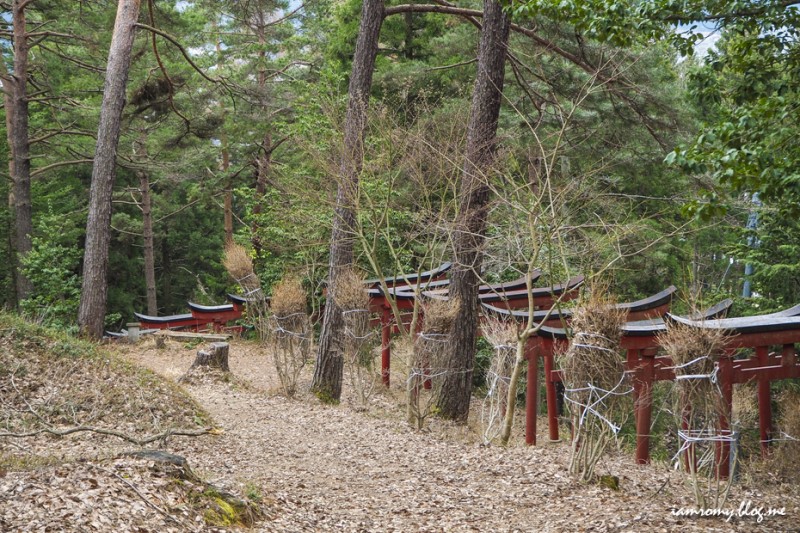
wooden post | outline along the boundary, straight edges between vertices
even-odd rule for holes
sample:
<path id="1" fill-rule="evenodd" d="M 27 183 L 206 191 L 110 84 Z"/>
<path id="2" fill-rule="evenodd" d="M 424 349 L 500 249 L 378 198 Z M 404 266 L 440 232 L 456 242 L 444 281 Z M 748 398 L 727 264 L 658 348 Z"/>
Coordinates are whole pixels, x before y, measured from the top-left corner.
<path id="1" fill-rule="evenodd" d="M 526 444 L 531 445 L 536 445 L 538 394 L 538 350 L 534 349 L 534 345 L 530 342 L 526 342 L 525 351 L 525 355 L 528 360 L 528 367 L 526 397 Z M 513 409 L 513 405 L 509 407 Z"/>
<path id="2" fill-rule="evenodd" d="M 724 439 L 731 436 L 730 425 L 730 419 L 732 408 L 733 378 L 733 351 L 728 351 L 720 358 L 719 365 L 719 379 L 722 391 L 722 409 L 719 420 L 719 433 L 723 440 L 717 441 L 716 456 L 717 475 L 718 479 L 728 479 L 730 472 L 731 449 L 730 442 Z"/>
<path id="3" fill-rule="evenodd" d="M 649 443 L 652 409 L 652 391 L 654 376 L 654 370 L 655 354 L 641 352 L 643 364 L 639 374 L 640 385 L 637 403 L 638 405 L 636 420 L 637 435 L 636 444 L 636 464 L 647 464 L 650 462 L 649 451 Z"/>
<path id="4" fill-rule="evenodd" d="M 768 377 L 764 372 L 760 372 L 758 379 L 758 396 L 759 422 L 761 449 L 762 457 L 767 457 L 769 450 L 769 442 L 772 423 L 771 410 L 770 383 Z M 756 349 L 756 357 L 761 367 L 765 367 L 769 365 L 768 346 L 758 346 Z"/>
<path id="5" fill-rule="evenodd" d="M 548 416 L 549 436 L 550 442 L 556 442 L 560 440 L 559 434 L 558 417 L 558 409 L 556 385 L 554 371 L 554 357 L 552 344 L 547 344 L 547 349 L 543 350 L 547 408 Z"/>
<path id="6" fill-rule="evenodd" d="M 390 385 L 390 361 L 391 355 L 390 351 L 391 331 L 390 316 L 391 318 L 390 309 L 385 307 L 382 309 L 381 322 L 381 366 L 382 383 L 388 388 Z"/>

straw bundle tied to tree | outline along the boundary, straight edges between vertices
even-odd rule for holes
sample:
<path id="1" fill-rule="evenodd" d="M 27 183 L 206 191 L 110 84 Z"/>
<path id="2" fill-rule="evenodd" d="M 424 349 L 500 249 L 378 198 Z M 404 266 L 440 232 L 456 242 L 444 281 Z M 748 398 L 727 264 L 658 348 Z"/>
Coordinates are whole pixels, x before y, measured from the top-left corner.
<path id="1" fill-rule="evenodd" d="M 628 410 L 627 395 L 629 388 L 626 383 L 623 363 L 620 353 L 620 340 L 627 313 L 615 307 L 612 299 L 604 294 L 602 289 L 595 288 L 590 297 L 577 308 L 572 317 L 572 338 L 568 351 L 559 359 L 565 385 L 565 399 L 569 402 L 573 420 L 574 436 L 570 467 L 570 472 L 586 482 L 593 479 L 595 466 L 615 437 Z"/>
<path id="2" fill-rule="evenodd" d="M 377 377 L 374 367 L 374 361 L 373 352 L 379 337 L 376 332 L 371 330 L 370 325 L 369 295 L 365 288 L 364 277 L 360 272 L 351 268 L 342 271 L 339 276 L 332 296 L 336 305 L 342 310 L 342 317 L 344 325 L 343 352 L 352 388 L 360 408 L 365 409 L 375 385 Z"/>
<path id="3" fill-rule="evenodd" d="M 225 246 L 223 261 L 223 265 L 232 278 L 237 282 L 244 291 L 246 296 L 250 296 L 255 291 L 259 291 L 261 287 L 260 281 L 254 270 L 252 259 L 248 251 L 243 246 L 233 243 L 231 243 Z"/>
<path id="4" fill-rule="evenodd" d="M 659 336 L 658 341 L 664 352 L 673 362 L 677 389 L 680 393 L 681 401 L 690 404 L 700 401 L 704 402 L 721 397 L 715 380 L 717 365 L 724 350 L 727 334 L 725 330 L 717 328 L 698 328 L 679 323 L 669 323 L 667 331 Z"/>
<path id="5" fill-rule="evenodd" d="M 448 372 L 447 349 L 447 342 L 460 306 L 458 299 L 431 299 L 422 303 L 423 323 L 422 331 L 415 339 L 409 366 L 407 415 L 410 422 L 415 423 L 421 430 L 425 419 L 431 412 L 443 380 L 444 375 Z M 430 383 L 431 393 L 423 397 L 421 389 L 426 381 Z"/>
<path id="6" fill-rule="evenodd" d="M 303 289 L 301 280 L 293 276 L 286 276 L 275 285 L 272 292 L 271 305 L 272 314 L 269 318 L 273 351 L 277 371 L 285 393 L 291 397 L 296 391 L 296 385 L 299 374 L 310 354 L 311 348 L 311 331 L 310 318 L 307 312 L 306 294 Z"/>
<path id="7" fill-rule="evenodd" d="M 254 271 L 252 259 L 248 251 L 243 246 L 233 243 L 228 243 L 225 248 L 223 258 L 223 265 L 231 277 L 237 282 L 248 301 L 247 308 L 248 317 L 253 323 L 259 336 L 263 341 L 267 338 L 269 329 L 267 323 L 268 312 L 267 307 L 267 302 L 261 289 L 260 279 Z"/>
<path id="8" fill-rule="evenodd" d="M 349 359 L 354 358 L 354 363 L 363 365 L 371 362 L 367 348 L 367 341 L 373 337 L 374 332 L 370 331 L 369 321 L 370 317 L 369 304 L 369 295 L 365 288 L 363 274 L 349 267 L 341 272 L 337 281 L 333 296 L 334 302 L 342 311 L 342 316 L 345 328 L 344 350 Z"/>
<path id="9" fill-rule="evenodd" d="M 483 322 L 481 328 L 482 335 L 494 348 L 490 366 L 486 374 L 486 383 L 487 391 L 481 408 L 481 421 L 484 443 L 488 444 L 492 442 L 501 434 L 509 400 L 509 394 L 518 346 L 518 338 L 517 325 L 512 322 L 501 321 L 493 318 Z"/>
<path id="10" fill-rule="evenodd" d="M 659 336 L 658 341 L 664 352 L 672 361 L 675 375 L 675 383 L 673 391 L 674 409 L 680 442 L 680 447 L 676 455 L 690 475 L 689 481 L 697 506 L 720 507 L 725 502 L 730 486 L 730 479 L 726 482 L 719 479 L 717 452 L 719 442 L 725 440 L 731 441 L 733 437 L 730 431 L 720 431 L 720 415 L 730 417 L 731 413 L 726 413 L 721 389 L 716 379 L 719 361 L 724 352 L 728 333 L 723 329 L 691 326 L 670 321 L 666 332 Z"/>

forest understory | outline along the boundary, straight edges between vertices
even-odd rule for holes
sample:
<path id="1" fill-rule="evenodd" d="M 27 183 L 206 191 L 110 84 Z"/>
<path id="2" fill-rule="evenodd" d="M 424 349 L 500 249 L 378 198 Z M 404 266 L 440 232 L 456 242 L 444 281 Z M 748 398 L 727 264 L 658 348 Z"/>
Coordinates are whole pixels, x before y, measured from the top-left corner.
<path id="1" fill-rule="evenodd" d="M 174 386 L 192 364 L 197 347 L 172 341 L 159 350 L 151 338 L 136 345 L 114 344 L 109 349 L 133 364 L 127 371 L 134 375 L 144 366 L 168 381 L 135 379 L 141 386 L 125 390 L 125 396 L 138 395 L 151 412 L 133 410 L 130 403 L 109 404 L 103 422 L 133 431 L 141 418 L 162 418 L 165 423 L 185 392 L 208 417 L 202 423 L 216 428 L 209 435 L 173 438 L 147 446 L 186 458 L 192 476 L 186 476 L 175 464 L 121 455 L 140 448 L 107 436 L 85 433 L 58 438 L 45 435 L 0 441 L 3 460 L 0 470 L 0 524 L 4 531 L 212 531 L 251 527 L 253 531 L 681 531 L 796 531 L 800 497 L 796 484 L 751 484 L 745 475 L 734 486 L 726 505 L 734 510 L 748 500 L 754 506 L 785 508 L 785 516 L 733 518 L 729 523 L 724 517 L 690 518 L 674 516 L 673 510 L 694 507 L 685 475 L 662 462 L 636 467 L 631 451 L 614 451 L 596 468 L 599 476 L 617 476 L 620 489 L 576 482 L 568 473 L 569 442 L 547 443 L 545 428 L 540 431 L 538 446 L 526 447 L 520 434 L 506 447 L 481 445 L 475 417 L 481 408 L 475 399 L 469 425 L 457 425 L 432 418 L 424 431 L 413 430 L 404 420 L 404 384 L 398 379 L 391 389 L 374 394 L 366 411 L 354 408 L 346 390 L 341 405 L 325 406 L 307 392 L 311 368 L 303 375 L 301 391 L 293 400 L 282 397 L 271 359 L 256 343 L 235 340 L 230 347 L 230 375 L 200 374 L 178 388 Z M 244 521 L 234 512 L 226 514 L 217 494 L 230 494 L 253 509 Z M 155 390 L 170 389 L 171 398 L 148 398 Z M 102 391 L 103 377 L 96 384 L 82 383 Z"/>

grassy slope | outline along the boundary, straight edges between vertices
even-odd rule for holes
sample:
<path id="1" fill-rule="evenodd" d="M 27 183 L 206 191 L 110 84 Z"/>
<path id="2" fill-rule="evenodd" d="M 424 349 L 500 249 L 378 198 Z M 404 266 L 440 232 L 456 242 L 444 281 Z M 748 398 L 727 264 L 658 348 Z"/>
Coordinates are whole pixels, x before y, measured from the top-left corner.
<path id="1" fill-rule="evenodd" d="M 26 322 L 12 315 L 0 313 L 0 431 L 21 433 L 47 427 L 62 429 L 79 426 L 88 426 L 112 429 L 139 438 L 160 433 L 171 428 L 195 429 L 210 425 L 209 417 L 190 397 L 174 384 L 159 377 L 147 370 L 125 362 L 103 347 L 76 339 Z M 20 455 L 35 455 L 80 456 L 80 443 L 93 449 L 106 443 L 120 444 L 119 439 L 88 433 L 81 433 L 65 438 L 56 438 L 44 435 L 22 439 L 0 439 L 0 464 L 19 463 Z"/>

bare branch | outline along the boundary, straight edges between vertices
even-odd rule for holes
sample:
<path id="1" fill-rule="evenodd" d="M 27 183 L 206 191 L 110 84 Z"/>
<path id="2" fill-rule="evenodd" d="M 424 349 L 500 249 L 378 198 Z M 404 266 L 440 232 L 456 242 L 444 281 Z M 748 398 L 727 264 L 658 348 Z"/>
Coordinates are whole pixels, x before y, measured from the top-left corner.
<path id="1" fill-rule="evenodd" d="M 94 159 L 79 159 L 75 160 L 63 161 L 51 164 L 31 172 L 31 178 L 57 167 L 79 164 L 93 163 Z"/>
<path id="2" fill-rule="evenodd" d="M 147 30 L 160 36 L 166 39 L 179 49 L 179 50 L 191 67 L 205 79 L 213 83 L 224 83 L 224 80 L 217 78 L 213 78 L 207 75 L 191 58 L 188 52 L 179 42 L 176 38 L 161 30 L 145 24 L 137 23 L 134 26 Z"/>
<path id="3" fill-rule="evenodd" d="M 0 437 L 23 438 L 46 434 L 57 436 L 65 436 L 76 433 L 87 432 L 116 437 L 136 445 L 141 446 L 157 441 L 166 439 L 172 436 L 200 436 L 208 434 L 216 435 L 221 431 L 216 428 L 205 428 L 201 430 L 173 429 L 154 435 L 139 439 L 121 432 L 111 429 L 88 426 L 80 426 L 60 430 L 49 428 L 43 428 L 33 431 L 21 433 L 5 432 L 0 432 Z"/>

